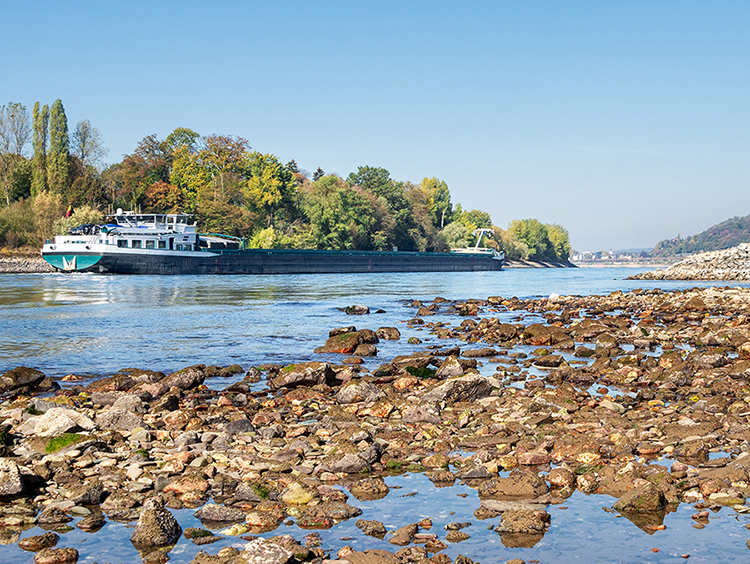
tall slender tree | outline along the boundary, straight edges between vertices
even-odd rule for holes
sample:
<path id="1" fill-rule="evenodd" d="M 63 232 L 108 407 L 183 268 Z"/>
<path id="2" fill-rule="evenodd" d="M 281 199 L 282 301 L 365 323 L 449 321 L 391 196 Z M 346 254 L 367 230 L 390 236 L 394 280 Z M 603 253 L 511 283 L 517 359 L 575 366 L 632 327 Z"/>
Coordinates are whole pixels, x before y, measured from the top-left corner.
<path id="1" fill-rule="evenodd" d="M 49 126 L 50 138 L 47 160 L 47 170 L 48 186 L 53 193 L 63 194 L 70 185 L 70 160 L 69 141 L 67 119 L 62 102 L 58 98 L 50 108 Z"/>
<path id="2" fill-rule="evenodd" d="M 33 139 L 34 161 L 32 183 L 32 195 L 37 195 L 47 189 L 47 149 L 48 141 L 49 109 L 46 103 L 40 110 L 40 103 L 36 102 L 33 109 Z"/>

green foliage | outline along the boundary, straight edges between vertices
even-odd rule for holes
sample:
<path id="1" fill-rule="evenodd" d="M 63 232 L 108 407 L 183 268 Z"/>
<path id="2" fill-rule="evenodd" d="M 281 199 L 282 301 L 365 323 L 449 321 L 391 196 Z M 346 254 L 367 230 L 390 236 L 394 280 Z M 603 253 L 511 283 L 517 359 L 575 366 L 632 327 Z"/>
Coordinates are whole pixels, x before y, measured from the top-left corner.
<path id="1" fill-rule="evenodd" d="M 53 234 L 58 235 L 67 234 L 70 229 L 87 224 L 101 224 L 104 219 L 104 215 L 98 210 L 87 206 L 83 206 L 75 209 L 73 214 L 68 218 L 62 217 L 56 220 L 53 225 Z"/>
<path id="2" fill-rule="evenodd" d="M 47 190 L 47 154 L 49 119 L 49 108 L 45 104 L 40 110 L 39 102 L 36 102 L 33 109 L 33 140 L 32 140 L 34 155 L 33 177 L 31 194 L 35 196 Z"/>
<path id="3" fill-rule="evenodd" d="M 251 488 L 256 495 L 261 499 L 268 499 L 269 494 L 270 492 L 268 488 L 260 484 L 255 483 L 251 485 Z"/>
<path id="4" fill-rule="evenodd" d="M 441 232 L 449 248 L 464 248 L 468 246 L 471 240 L 472 234 L 470 230 L 462 223 L 458 221 L 454 221 L 446 226 Z"/>
<path id="5" fill-rule="evenodd" d="M 49 117 L 49 147 L 47 155 L 47 180 L 50 191 L 57 194 L 62 194 L 70 184 L 70 159 L 68 129 L 67 119 L 62 102 L 58 98 L 51 107 Z"/>
<path id="6" fill-rule="evenodd" d="M 546 224 L 549 242 L 551 248 L 554 252 L 555 258 L 560 261 L 565 261 L 569 259 L 571 251 L 571 249 L 568 230 L 557 224 Z"/>
<path id="7" fill-rule="evenodd" d="M 404 369 L 411 375 L 421 379 L 426 379 L 433 378 L 438 370 L 425 367 L 409 366 Z"/>
<path id="8" fill-rule="evenodd" d="M 451 221 L 452 209 L 451 198 L 449 189 L 446 183 L 434 177 L 430 178 L 423 178 L 420 187 L 426 194 L 428 198 L 430 215 L 434 226 L 443 229 L 445 225 Z"/>
<path id="9" fill-rule="evenodd" d="M 378 234 L 375 229 L 380 211 L 375 198 L 360 189 L 351 186 L 335 176 L 325 176 L 312 184 L 302 197 L 302 209 L 311 226 L 311 236 L 318 249 L 383 249 L 385 241 L 380 239 L 376 240 Z"/>
<path id="10" fill-rule="evenodd" d="M 527 260 L 529 257 L 529 247 L 525 242 L 519 241 L 511 231 L 494 228 L 494 239 L 505 254 L 507 259 L 516 260 Z"/>
<path id="11" fill-rule="evenodd" d="M 515 220 L 510 223 L 509 230 L 517 240 L 525 244 L 529 250 L 529 258 L 533 260 L 545 260 L 549 246 L 548 232 L 546 227 L 536 219 L 526 219 L 522 220 Z"/>
<path id="12" fill-rule="evenodd" d="M 297 214 L 296 182 L 292 173 L 282 165 L 274 155 L 254 152 L 244 155 L 243 164 L 248 178 L 243 189 L 243 194 L 248 209 L 258 213 L 267 220 L 265 227 L 271 227 L 275 222 L 292 219 Z"/>
<path id="13" fill-rule="evenodd" d="M 52 454 L 62 449 L 79 442 L 83 437 L 82 435 L 74 433 L 65 433 L 57 437 L 49 440 L 45 448 L 45 453 Z"/>

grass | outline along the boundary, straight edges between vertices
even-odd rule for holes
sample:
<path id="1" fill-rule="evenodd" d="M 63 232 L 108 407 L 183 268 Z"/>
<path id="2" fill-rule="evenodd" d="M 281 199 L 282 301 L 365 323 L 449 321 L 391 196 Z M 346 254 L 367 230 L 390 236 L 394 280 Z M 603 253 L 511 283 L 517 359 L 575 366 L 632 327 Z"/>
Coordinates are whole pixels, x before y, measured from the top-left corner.
<path id="1" fill-rule="evenodd" d="M 65 433 L 62 435 L 49 440 L 45 448 L 45 452 L 51 454 L 56 452 L 81 440 L 83 436 L 76 433 Z"/>
<path id="2" fill-rule="evenodd" d="M 268 499 L 269 493 L 269 489 L 261 485 L 256 483 L 257 484 L 252 484 L 251 488 L 258 497 L 262 499 Z"/>
<path id="3" fill-rule="evenodd" d="M 433 378 L 438 370 L 424 367 L 409 366 L 404 369 L 411 375 L 421 379 Z"/>

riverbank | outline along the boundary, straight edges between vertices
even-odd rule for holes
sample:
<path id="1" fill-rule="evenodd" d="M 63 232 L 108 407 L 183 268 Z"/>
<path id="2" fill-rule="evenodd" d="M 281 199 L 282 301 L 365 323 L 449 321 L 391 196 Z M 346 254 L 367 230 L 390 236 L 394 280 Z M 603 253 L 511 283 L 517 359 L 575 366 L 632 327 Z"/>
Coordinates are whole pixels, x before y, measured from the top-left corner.
<path id="1" fill-rule="evenodd" d="M 664 269 L 642 273 L 629 278 L 635 280 L 671 280 L 746 281 L 750 280 L 750 244 L 745 243 L 729 249 L 696 254 L 689 257 Z"/>
<path id="2" fill-rule="evenodd" d="M 622 517 L 619 527 L 637 527 L 649 536 L 665 529 L 665 516 L 685 503 L 694 507 L 689 523 L 704 526 L 718 514 L 741 517 L 747 512 L 750 397 L 745 394 L 750 373 L 750 325 L 746 316 L 750 290 L 709 288 L 675 292 L 637 291 L 598 296 L 526 300 L 494 298 L 454 301 L 412 302 L 408 327 L 419 327 L 440 338 L 443 346 L 424 349 L 414 337 L 412 354 L 379 359 L 378 346 L 402 336 L 396 327 L 377 327 L 378 316 L 353 317 L 361 327 L 332 328 L 327 342 L 316 343 L 321 362 L 245 367 L 192 366 L 165 376 L 155 365 L 94 378 L 71 375 L 54 380 L 32 369 L 13 369 L 0 378 L 6 401 L 0 407 L 7 446 L 0 467 L 0 528 L 10 563 L 20 539 L 26 549 L 57 543 L 74 550 L 67 539 L 84 530 L 90 540 L 74 549 L 85 553 L 108 523 L 139 521 L 135 529 L 122 528 L 120 542 L 139 549 L 145 561 L 157 561 L 177 543 L 175 553 L 194 562 L 244 562 L 255 552 L 276 552 L 279 561 L 337 559 L 353 564 L 377 556 L 383 564 L 416 561 L 470 563 L 472 539 L 499 538 L 495 561 L 520 553 L 530 559 L 552 523 L 565 523 L 564 507 L 575 493 L 602 495 L 601 501 Z M 392 480 L 413 474 L 425 477 L 436 489 L 462 483 L 476 504 L 468 518 L 442 523 L 442 501 L 427 515 L 379 513 L 373 499 L 403 504 Z M 726 542 L 725 555 L 747 549 Z M 513 312 L 514 323 L 500 323 L 497 316 Z M 648 463 L 660 456 L 673 460 L 666 466 Z M 691 552 L 696 538 L 685 538 L 684 553 Z M 322 533 L 346 526 L 347 535 Z M 198 544 L 214 543 L 200 555 Z M 52 398 L 29 397 L 46 391 Z"/>

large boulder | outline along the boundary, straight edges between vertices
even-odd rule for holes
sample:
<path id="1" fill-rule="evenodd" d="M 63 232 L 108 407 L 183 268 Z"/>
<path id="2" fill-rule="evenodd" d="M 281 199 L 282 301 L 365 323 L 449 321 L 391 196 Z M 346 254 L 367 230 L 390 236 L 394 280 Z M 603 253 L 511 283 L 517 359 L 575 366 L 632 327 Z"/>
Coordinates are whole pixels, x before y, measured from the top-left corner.
<path id="1" fill-rule="evenodd" d="M 18 367 L 4 373 L 0 378 L 0 393 L 24 387 L 34 388 L 45 379 L 45 374 L 33 368 L 23 367 Z"/>
<path id="2" fill-rule="evenodd" d="M 481 483 L 477 489 L 479 494 L 480 498 L 497 499 L 507 499 L 511 500 L 520 499 L 529 499 L 536 498 L 548 492 L 548 487 L 545 481 L 537 475 L 533 473 L 518 471 L 514 471 L 506 478 L 492 478 Z"/>
<path id="3" fill-rule="evenodd" d="M 352 380 L 343 386 L 336 395 L 336 398 L 339 403 L 345 404 L 361 402 L 372 402 L 387 396 L 377 385 L 361 380 Z"/>
<path id="4" fill-rule="evenodd" d="M 164 506 L 164 501 L 159 497 L 150 499 L 145 502 L 139 518 L 131 536 L 131 542 L 137 547 L 157 547 L 170 545 L 176 543 L 182 533 L 182 529 L 174 517 Z"/>
<path id="5" fill-rule="evenodd" d="M 366 329 L 342 333 L 332 331 L 324 346 L 315 349 L 315 353 L 330 353 L 353 354 L 360 345 L 378 343 L 378 337 L 374 331 Z"/>
<path id="6" fill-rule="evenodd" d="M 182 390 L 186 390 L 194 388 L 204 383 L 206 377 L 205 370 L 205 365 L 200 364 L 184 368 L 167 376 L 158 383 L 169 388 L 176 387 Z"/>
<path id="7" fill-rule="evenodd" d="M 304 363 L 299 363 L 286 366 L 270 382 L 270 386 L 274 388 L 304 386 L 312 386 L 320 384 L 332 384 L 336 382 L 336 374 L 330 364 L 321 362 L 308 362 Z"/>
<path id="8" fill-rule="evenodd" d="M 459 402 L 471 402 L 489 396 L 493 389 L 492 385 L 488 379 L 480 375 L 472 374 L 461 377 L 450 379 L 423 396 L 423 401 L 434 403 L 444 402 L 448 404 Z"/>
<path id="9" fill-rule="evenodd" d="M 667 501 L 663 492 L 651 483 L 649 483 L 628 491 L 613 505 L 615 510 L 626 512 L 643 512 L 658 511 L 663 509 L 667 506 Z"/>
<path id="10" fill-rule="evenodd" d="M 72 432 L 80 430 L 89 431 L 96 429 L 96 424 L 89 418 L 82 414 L 70 409 L 60 408 L 54 408 L 46 411 L 43 415 L 32 417 L 18 427 L 17 431 L 25 435 L 32 435 L 44 437 L 53 437 L 68 432 Z"/>

